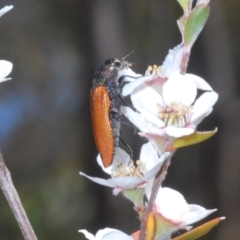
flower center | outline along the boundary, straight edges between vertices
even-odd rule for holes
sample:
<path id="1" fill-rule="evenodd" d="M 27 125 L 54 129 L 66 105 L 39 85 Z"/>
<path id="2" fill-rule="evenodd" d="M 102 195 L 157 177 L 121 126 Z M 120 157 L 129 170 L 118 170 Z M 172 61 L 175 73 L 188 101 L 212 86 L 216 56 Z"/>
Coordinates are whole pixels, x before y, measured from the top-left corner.
<path id="1" fill-rule="evenodd" d="M 122 163 L 118 165 L 116 171 L 112 170 L 112 172 L 111 174 L 112 178 L 119 177 L 129 176 L 138 177 L 143 177 L 144 168 L 143 163 L 139 160 L 136 161 L 136 166 L 135 166 L 133 161 L 132 160 L 126 165 Z"/>
<path id="2" fill-rule="evenodd" d="M 192 115 L 192 106 L 188 106 L 184 104 L 177 102 L 172 102 L 170 105 L 166 106 L 164 106 L 158 105 L 160 111 L 159 112 L 159 118 L 164 122 L 165 126 L 184 127 L 190 122 L 190 119 Z"/>

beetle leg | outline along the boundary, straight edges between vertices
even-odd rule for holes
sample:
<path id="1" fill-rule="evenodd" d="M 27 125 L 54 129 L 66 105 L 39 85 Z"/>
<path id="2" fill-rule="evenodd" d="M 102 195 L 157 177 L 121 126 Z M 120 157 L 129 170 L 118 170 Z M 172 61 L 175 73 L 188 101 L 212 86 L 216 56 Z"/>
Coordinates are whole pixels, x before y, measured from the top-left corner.
<path id="1" fill-rule="evenodd" d="M 119 100 L 123 106 L 126 106 L 130 108 L 134 111 L 136 112 L 137 110 L 131 105 L 126 102 L 125 101 L 120 93 L 117 95 L 117 96 Z"/>
<path id="2" fill-rule="evenodd" d="M 133 156 L 133 152 L 130 146 L 120 137 L 119 138 L 120 140 L 126 148 L 130 156 L 130 158 L 131 160 Z"/>

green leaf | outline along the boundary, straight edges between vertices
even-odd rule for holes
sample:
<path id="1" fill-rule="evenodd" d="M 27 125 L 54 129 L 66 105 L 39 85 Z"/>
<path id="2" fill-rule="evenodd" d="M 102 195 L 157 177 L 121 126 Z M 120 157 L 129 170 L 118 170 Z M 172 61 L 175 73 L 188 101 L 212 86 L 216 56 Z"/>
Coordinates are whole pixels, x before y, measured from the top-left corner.
<path id="1" fill-rule="evenodd" d="M 207 5 L 200 5 L 196 7 L 195 7 L 189 16 L 185 26 L 184 40 L 184 44 L 188 46 L 192 46 L 200 33 L 202 30 L 208 18 L 210 11 L 210 7 Z"/>
<path id="2" fill-rule="evenodd" d="M 210 0 L 198 0 L 196 4 L 196 6 L 203 4 L 209 4 Z"/>
<path id="3" fill-rule="evenodd" d="M 191 4 L 192 6 L 192 1 L 194 0 L 177 0 L 180 5 L 182 8 L 185 14 L 187 14 L 190 9 Z"/>
<path id="4" fill-rule="evenodd" d="M 123 195 L 132 202 L 133 202 L 134 206 L 138 208 L 144 208 L 143 199 L 144 194 L 144 190 L 139 188 L 140 189 L 127 189 L 122 191 Z"/>
<path id="5" fill-rule="evenodd" d="M 184 35 L 184 31 L 187 18 L 184 16 L 183 16 L 177 20 L 177 23 L 180 31 L 183 37 Z"/>
<path id="6" fill-rule="evenodd" d="M 216 129 L 212 131 L 200 132 L 194 132 L 193 134 L 176 139 L 169 148 L 168 150 L 171 151 L 175 150 L 175 149 L 191 145 L 204 141 L 213 136 L 217 131 L 217 129 Z"/>
<path id="7" fill-rule="evenodd" d="M 172 239 L 175 240 L 193 240 L 197 239 L 206 234 L 215 226 L 221 221 L 225 219 L 226 218 L 216 218 L 198 227 L 175 238 Z"/>

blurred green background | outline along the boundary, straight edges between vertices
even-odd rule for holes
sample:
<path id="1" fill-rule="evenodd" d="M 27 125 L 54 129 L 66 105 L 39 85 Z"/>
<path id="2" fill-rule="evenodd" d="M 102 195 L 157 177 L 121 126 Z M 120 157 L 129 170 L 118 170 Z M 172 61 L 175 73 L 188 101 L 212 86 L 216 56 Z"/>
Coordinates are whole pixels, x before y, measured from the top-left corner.
<path id="1" fill-rule="evenodd" d="M 85 228 L 94 233 L 99 229 L 107 227 L 117 228 L 127 233 L 131 233 L 139 228 L 139 222 L 131 204 L 121 196 L 117 197 L 113 196 L 110 189 L 92 183 L 78 174 L 80 170 L 92 176 L 105 177 L 95 161 L 97 152 L 92 135 L 89 96 L 93 72 L 109 57 L 121 57 L 131 50 L 136 50 L 129 60 L 137 64 L 132 67 L 136 72 L 143 73 L 150 64 L 161 64 L 169 49 L 177 45 L 181 40 L 176 21 L 183 13 L 175 0 L 13 0 L 1 0 L 0 7 L 13 4 L 15 8 L 0 19 L 0 58 L 13 62 L 12 81 L 1 83 L 0 88 L 0 148 L 34 229 L 39 239 L 63 240 L 68 239 L 85 239 L 77 230 Z M 220 96 L 212 114 L 199 126 L 199 130 L 210 130 L 218 126 L 219 132 L 211 139 L 198 145 L 179 150 L 175 155 L 164 185 L 174 188 L 183 194 L 189 203 L 195 203 L 210 209 L 218 207 L 219 211 L 208 218 L 211 219 L 220 215 L 228 218 L 203 239 L 215 240 L 240 239 L 240 87 L 240 13 L 240 0 L 220 0 L 211 2 L 211 14 L 206 26 L 193 48 L 188 71 L 201 76 L 208 81 Z M 0 193 L 0 240 L 19 240 L 23 238 L 4 196 Z M 124 137 L 134 150 L 134 159 L 138 158 L 140 146 L 144 141 L 130 129 L 123 127 Z"/>

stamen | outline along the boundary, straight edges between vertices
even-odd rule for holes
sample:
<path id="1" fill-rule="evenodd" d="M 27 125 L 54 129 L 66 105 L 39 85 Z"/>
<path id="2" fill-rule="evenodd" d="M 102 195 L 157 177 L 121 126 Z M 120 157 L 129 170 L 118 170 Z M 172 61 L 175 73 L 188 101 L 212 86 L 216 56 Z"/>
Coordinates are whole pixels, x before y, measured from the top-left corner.
<path id="1" fill-rule="evenodd" d="M 122 163 L 117 166 L 117 170 L 113 171 L 113 169 L 111 174 L 112 178 L 119 177 L 127 176 L 131 176 L 140 178 L 144 176 L 144 167 L 143 163 L 139 160 L 136 161 L 136 167 L 133 161 L 132 160 L 126 165 L 125 165 Z"/>
<path id="2" fill-rule="evenodd" d="M 164 107 L 158 104 L 159 112 L 159 118 L 164 122 L 165 126 L 185 127 L 189 122 L 192 114 L 192 106 L 188 106 L 181 103 L 176 102 L 172 102 L 169 106 L 166 106 Z"/>

